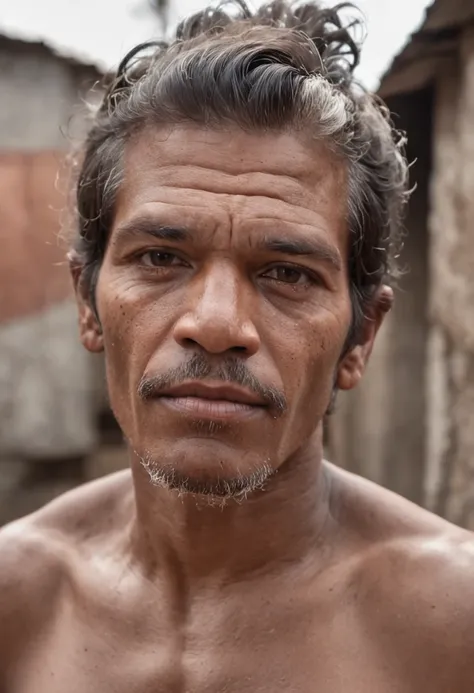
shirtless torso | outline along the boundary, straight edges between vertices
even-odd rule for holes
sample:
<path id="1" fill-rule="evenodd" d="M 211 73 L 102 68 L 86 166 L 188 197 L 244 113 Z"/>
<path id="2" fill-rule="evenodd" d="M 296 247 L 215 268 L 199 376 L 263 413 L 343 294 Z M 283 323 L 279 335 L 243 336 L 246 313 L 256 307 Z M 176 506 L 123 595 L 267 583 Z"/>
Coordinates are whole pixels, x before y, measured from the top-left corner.
<path id="1" fill-rule="evenodd" d="M 318 2 L 296 3 L 279 0 L 252 11 L 241 2 L 206 9 L 185 21 L 171 46 L 140 45 L 123 60 L 88 134 L 77 178 L 77 231 L 69 257 L 78 306 L 80 337 L 88 352 L 105 354 L 109 402 L 130 450 L 131 470 L 78 489 L 0 532 L 0 690 L 4 693 L 474 693 L 474 552 L 472 536 L 385 490 L 322 462 L 324 423 L 338 392 L 352 390 L 361 380 L 379 328 L 394 299 L 389 283 L 395 271 L 409 174 L 399 133 L 392 130 L 386 109 L 352 79 L 352 69 L 360 62 L 351 13 L 328 10 Z"/>
<path id="2" fill-rule="evenodd" d="M 0 534 L 0 652 L 2 693 L 81 693 L 98 689 L 103 693 L 186 693 L 271 693 L 278 691 L 333 693 L 449 693 L 471 693 L 474 689 L 474 543 L 471 536 L 378 487 L 328 466 L 339 499 L 333 519 L 337 539 L 325 552 L 296 565 L 281 565 L 279 571 L 229 583 L 218 575 L 189 584 L 177 565 L 175 574 L 158 565 L 146 574 L 133 553 L 130 529 L 134 502 L 130 473 L 120 473 L 67 494 L 34 515 L 8 526 Z"/>

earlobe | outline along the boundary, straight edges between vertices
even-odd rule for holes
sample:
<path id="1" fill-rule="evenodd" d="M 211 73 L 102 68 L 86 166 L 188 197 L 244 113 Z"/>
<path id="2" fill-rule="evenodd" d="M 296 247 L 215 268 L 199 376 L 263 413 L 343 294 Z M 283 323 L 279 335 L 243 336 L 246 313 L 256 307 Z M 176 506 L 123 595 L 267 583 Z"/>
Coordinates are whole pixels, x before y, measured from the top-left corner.
<path id="1" fill-rule="evenodd" d="M 97 316 L 90 303 L 90 298 L 87 294 L 81 281 L 83 277 L 82 273 L 83 267 L 77 257 L 74 253 L 70 253 L 68 257 L 76 298 L 79 315 L 79 326 L 80 338 L 83 345 L 87 350 L 93 353 L 98 353 L 102 352 L 104 347 L 103 342 L 102 329 Z"/>
<path id="2" fill-rule="evenodd" d="M 79 325 L 81 342 L 86 349 L 93 353 L 99 353 L 103 351 L 103 339 L 101 327 L 93 310 L 88 304 L 83 303 L 79 307 Z"/>
<path id="3" fill-rule="evenodd" d="M 363 345 L 358 345 L 349 351 L 343 358 L 339 364 L 337 372 L 336 385 L 337 389 L 342 390 L 351 390 L 358 384 L 362 377 L 365 366 L 365 361 Z"/>
<path id="4" fill-rule="evenodd" d="M 336 387 L 341 390 L 350 390 L 357 386 L 363 375 L 374 345 L 375 338 L 385 316 L 389 312 L 393 302 L 393 290 L 387 286 L 381 286 L 375 295 L 371 303 L 367 308 L 364 317 L 359 343 L 354 345 L 344 356 L 339 363 L 336 381 Z"/>

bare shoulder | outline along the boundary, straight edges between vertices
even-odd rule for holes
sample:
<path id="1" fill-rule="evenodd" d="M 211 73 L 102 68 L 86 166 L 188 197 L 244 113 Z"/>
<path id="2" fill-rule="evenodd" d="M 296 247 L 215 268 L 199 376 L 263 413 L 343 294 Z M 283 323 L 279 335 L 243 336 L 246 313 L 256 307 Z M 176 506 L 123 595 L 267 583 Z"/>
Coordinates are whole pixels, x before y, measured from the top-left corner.
<path id="1" fill-rule="evenodd" d="M 123 500 L 131 486 L 130 473 L 122 472 L 85 485 L 64 494 L 36 512 L 0 529 L 0 645 L 0 671 L 4 671 L 10 663 L 14 662 L 29 639 L 34 637 L 54 617 L 65 582 L 83 543 L 96 535 L 105 535 L 115 521 L 110 515 L 123 505 Z"/>
<path id="2" fill-rule="evenodd" d="M 333 468 L 336 483 L 341 489 L 338 509 L 340 525 L 351 527 L 359 539 L 360 555 L 364 558 L 360 565 L 373 568 L 375 575 L 381 570 L 385 577 L 395 579 L 400 586 L 410 587 L 410 591 L 427 595 L 437 588 L 442 588 L 438 599 L 447 598 L 450 593 L 457 597 L 464 590 L 474 592 L 474 534 L 449 522 L 390 491 L 357 476 Z M 384 580 L 381 584 L 390 584 L 393 580 Z M 422 575 L 430 579 L 421 580 Z"/>
<path id="3" fill-rule="evenodd" d="M 429 537 L 425 535 L 401 538 L 381 544 L 362 564 L 360 579 L 363 607 L 358 610 L 380 647 L 386 645 L 385 652 L 390 653 L 421 691 L 428 681 L 431 691 L 455 691 L 459 693 L 471 693 L 474 689 L 474 669 L 471 664 L 474 654 L 474 536 L 455 528 L 451 531 L 440 532 Z"/>
<path id="4" fill-rule="evenodd" d="M 364 537 L 357 566 L 351 578 L 356 587 L 359 612 L 368 629 L 372 630 L 380 645 L 385 642 L 387 651 L 392 651 L 407 670 L 415 670 L 420 681 L 428 674 L 444 686 L 443 690 L 455 690 L 460 693 L 474 690 L 474 669 L 469 663 L 474 654 L 474 534 L 458 527 L 394 494 L 371 483 L 343 473 L 335 472 L 345 489 L 343 505 L 348 506 L 342 511 Z"/>

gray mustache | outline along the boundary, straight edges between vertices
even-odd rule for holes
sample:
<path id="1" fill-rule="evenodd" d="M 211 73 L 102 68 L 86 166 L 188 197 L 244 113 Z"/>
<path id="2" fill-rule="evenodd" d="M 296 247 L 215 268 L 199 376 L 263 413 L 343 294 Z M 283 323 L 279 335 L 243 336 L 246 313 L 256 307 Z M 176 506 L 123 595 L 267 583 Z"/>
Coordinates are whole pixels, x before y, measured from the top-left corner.
<path id="1" fill-rule="evenodd" d="M 138 396 L 145 401 L 158 396 L 162 390 L 178 385 L 189 380 L 202 380 L 212 377 L 212 379 L 235 384 L 248 389 L 261 398 L 273 411 L 276 416 L 280 416 L 287 410 L 287 403 L 284 394 L 277 389 L 263 384 L 251 373 L 243 361 L 236 359 L 227 359 L 218 364 L 211 364 L 205 356 L 200 354 L 194 354 L 189 361 L 162 374 L 148 377 L 143 377 L 138 386 Z"/>

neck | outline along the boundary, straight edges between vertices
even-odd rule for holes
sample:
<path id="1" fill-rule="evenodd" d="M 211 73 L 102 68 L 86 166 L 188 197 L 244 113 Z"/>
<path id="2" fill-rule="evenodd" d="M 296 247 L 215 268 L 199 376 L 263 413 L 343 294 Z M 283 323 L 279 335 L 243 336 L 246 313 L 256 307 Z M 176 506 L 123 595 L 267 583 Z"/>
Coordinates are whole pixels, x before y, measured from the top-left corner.
<path id="1" fill-rule="evenodd" d="M 135 489 L 136 515 L 133 535 L 136 549 L 148 572 L 176 567 L 191 580 L 213 579 L 229 581 L 242 579 L 257 571 L 275 571 L 286 565 L 299 563 L 322 548 L 332 525 L 328 522 L 331 493 L 329 475 L 322 458 L 322 437 L 318 434 L 279 469 L 268 482 L 264 490 L 256 492 L 240 504 L 230 499 L 223 505 L 213 505 L 206 499 L 180 495 L 176 492 L 153 486 L 147 473 L 135 458 L 132 465 Z"/>

